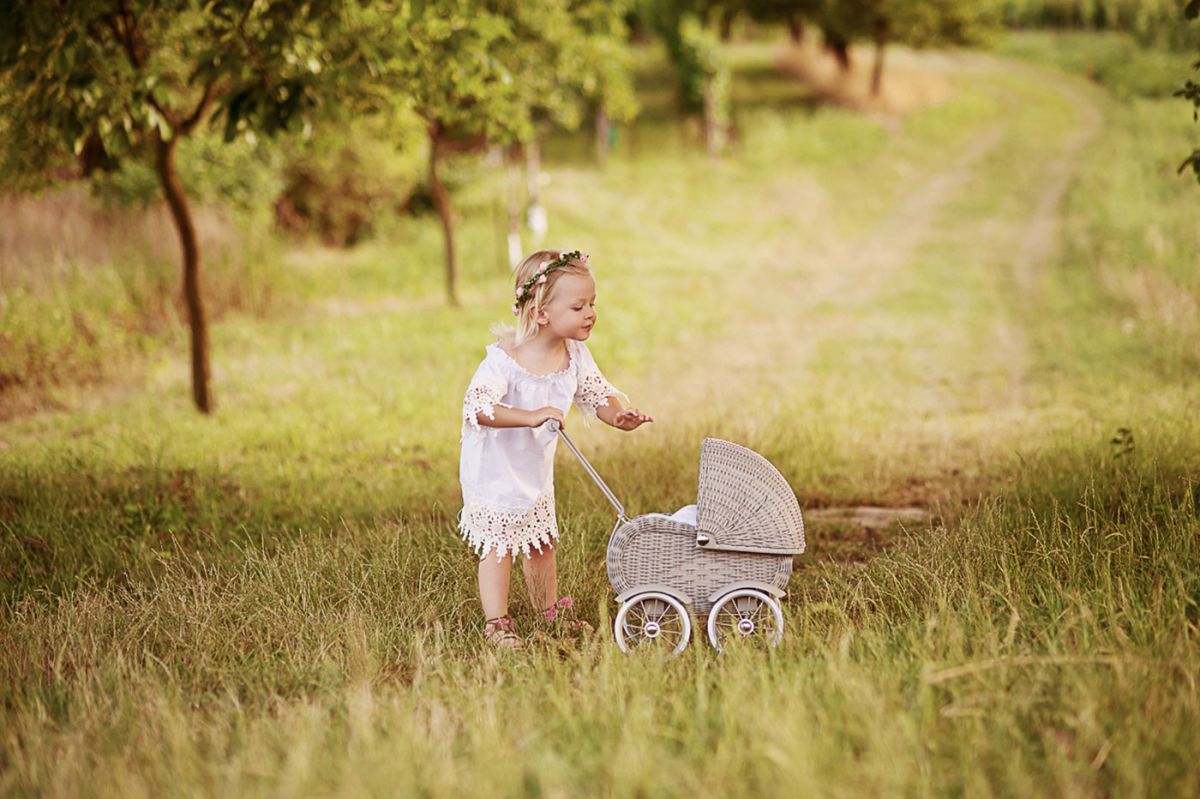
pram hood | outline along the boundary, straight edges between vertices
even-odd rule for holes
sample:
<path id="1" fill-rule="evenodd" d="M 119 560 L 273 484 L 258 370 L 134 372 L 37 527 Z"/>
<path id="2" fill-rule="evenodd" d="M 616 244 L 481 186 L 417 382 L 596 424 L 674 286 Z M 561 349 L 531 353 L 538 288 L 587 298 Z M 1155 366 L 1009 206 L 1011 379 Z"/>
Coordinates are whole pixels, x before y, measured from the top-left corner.
<path id="1" fill-rule="evenodd" d="M 705 549 L 774 554 L 799 554 L 805 551 L 804 527 L 799 505 L 795 495 L 787 481 L 767 459 L 750 449 L 724 440 L 707 438 L 702 441 L 697 502 L 697 543 Z"/>

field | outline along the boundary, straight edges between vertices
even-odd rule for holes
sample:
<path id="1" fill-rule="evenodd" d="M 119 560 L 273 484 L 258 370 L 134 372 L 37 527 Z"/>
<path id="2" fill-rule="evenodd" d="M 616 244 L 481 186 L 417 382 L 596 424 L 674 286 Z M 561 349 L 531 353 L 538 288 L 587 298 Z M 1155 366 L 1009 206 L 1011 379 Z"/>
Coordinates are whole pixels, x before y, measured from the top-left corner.
<path id="1" fill-rule="evenodd" d="M 864 112 L 828 104 L 791 76 L 779 44 L 734 46 L 737 139 L 729 156 L 709 160 L 672 117 L 658 53 L 642 56 L 642 115 L 602 171 L 568 138 L 546 148 L 551 241 L 590 252 L 600 291 L 592 348 L 608 377 L 658 421 L 630 435 L 568 417 L 572 433 L 632 512 L 669 511 L 694 500 L 699 440 L 710 435 L 742 442 L 769 457 L 793 485 L 808 519 L 809 551 L 795 562 L 779 649 L 717 655 L 701 640 L 674 661 L 620 654 L 611 639 L 612 598 L 603 566 L 610 509 L 565 450 L 557 463 L 561 582 L 601 632 L 589 639 L 538 637 L 523 654 L 501 657 L 481 647 L 473 560 L 456 534 L 459 402 L 495 319 L 503 319 L 511 282 L 495 261 L 487 198 L 463 195 L 464 306 L 447 308 L 442 295 L 438 231 L 432 218 L 407 220 L 391 238 L 344 253 L 300 248 L 281 257 L 259 312 L 230 310 L 212 331 L 217 416 L 204 419 L 190 407 L 183 336 L 175 326 L 149 337 L 102 335 L 73 361 L 80 373 L 45 386 L 0 424 L 0 793 L 11 796 L 314 795 L 530 796 L 867 795 L 1200 795 L 1200 221 L 1200 188 L 1174 171 L 1198 134 L 1182 102 L 1141 90 L 1143 64 L 1097 36 L 1004 38 L 993 52 L 895 53 L 898 85 L 945 87 L 899 111 Z M 116 268 L 0 294 L 0 330 L 38 347 L 105 285 L 141 285 Z M 855 521 L 860 507 L 895 508 L 893 524 Z M 536 626 L 514 577 L 514 609 L 523 631 Z"/>

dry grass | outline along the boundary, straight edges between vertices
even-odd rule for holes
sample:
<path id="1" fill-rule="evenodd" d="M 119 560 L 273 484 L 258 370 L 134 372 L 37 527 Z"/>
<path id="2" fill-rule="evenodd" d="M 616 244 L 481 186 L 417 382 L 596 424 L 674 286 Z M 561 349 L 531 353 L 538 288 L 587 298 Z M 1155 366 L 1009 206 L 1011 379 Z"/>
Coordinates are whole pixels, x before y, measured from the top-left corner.
<path id="1" fill-rule="evenodd" d="M 77 186 L 33 197 L 0 197 L 0 419 L 12 418 L 42 408 L 61 407 L 75 387 L 107 384 L 113 388 L 141 381 L 144 370 L 138 354 L 153 353 L 186 340 L 186 313 L 181 296 L 181 255 L 176 231 L 163 205 L 136 210 L 105 207 Z M 201 277 L 208 318 L 215 322 L 232 313 L 261 317 L 278 308 L 290 290 L 280 285 L 283 274 L 271 233 L 252 230 L 229 212 L 198 204 L 193 212 L 201 253 Z"/>
<path id="2" fill-rule="evenodd" d="M 96 270 L 131 260 L 141 264 L 175 263 L 180 259 L 177 234 L 165 206 L 157 203 L 143 210 L 104 206 L 80 186 L 70 186 L 36 196 L 0 195 L 0 286 L 9 291 L 18 288 L 39 290 L 80 270 Z M 194 221 L 202 252 L 215 263 L 225 260 L 243 244 L 230 214 L 209 205 L 195 208 Z"/>

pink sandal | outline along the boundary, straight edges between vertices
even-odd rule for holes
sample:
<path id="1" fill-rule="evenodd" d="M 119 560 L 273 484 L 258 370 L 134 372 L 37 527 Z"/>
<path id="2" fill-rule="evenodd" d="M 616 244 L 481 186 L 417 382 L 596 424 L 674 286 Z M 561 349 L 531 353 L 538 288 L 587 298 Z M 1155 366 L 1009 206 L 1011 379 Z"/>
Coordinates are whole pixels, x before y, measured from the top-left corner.
<path id="1" fill-rule="evenodd" d="M 593 632 L 594 628 L 587 621 L 574 617 L 573 605 L 575 600 L 569 596 L 564 596 L 555 603 L 542 611 L 545 621 L 550 625 L 575 631 L 587 633 Z"/>
<path id="2" fill-rule="evenodd" d="M 494 647 L 504 649 L 519 649 L 524 647 L 524 643 L 516 633 L 516 623 L 509 615 L 486 620 L 483 631 L 484 640 Z"/>

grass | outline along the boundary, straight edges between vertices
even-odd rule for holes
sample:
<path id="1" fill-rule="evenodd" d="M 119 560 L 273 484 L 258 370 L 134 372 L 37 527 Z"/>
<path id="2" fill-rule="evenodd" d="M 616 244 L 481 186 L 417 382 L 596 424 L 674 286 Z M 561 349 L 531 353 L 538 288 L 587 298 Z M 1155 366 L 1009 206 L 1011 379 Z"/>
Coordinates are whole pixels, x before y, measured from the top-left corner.
<path id="1" fill-rule="evenodd" d="M 590 251 L 599 274 L 601 317 L 593 347 L 608 375 L 660 421 L 632 436 L 573 426 L 631 512 L 670 510 L 694 499 L 698 439 L 713 434 L 748 443 L 778 464 L 807 508 L 864 504 L 927 507 L 935 521 L 928 529 L 891 530 L 879 550 L 842 526 L 813 524 L 785 603 L 787 632 L 779 650 L 716 656 L 700 641 L 674 662 L 622 656 L 608 638 L 541 641 L 514 659 L 479 651 L 472 560 L 455 534 L 458 402 L 509 288 L 494 264 L 486 201 L 466 198 L 464 308 L 442 306 L 435 229 L 415 224 L 403 240 L 342 254 L 293 253 L 296 300 L 268 318 L 231 314 L 213 329 L 219 415 L 204 420 L 190 410 L 182 352 L 144 356 L 142 384 L 60 389 L 59 409 L 6 420 L 0 442 L 0 528 L 3 532 L 0 790 L 9 795 L 686 795 L 694 793 L 1172 795 L 1200 792 L 1200 695 L 1193 675 L 1200 672 L 1200 506 L 1195 187 L 1166 168 L 1194 131 L 1169 123 L 1177 101 L 1120 98 L 1064 71 L 964 54 L 951 63 L 956 91 L 948 101 L 889 122 L 787 100 L 787 85 L 768 81 L 776 53 L 762 44 L 739 49 L 735 62 L 761 79 L 736 81 L 741 131 L 736 151 L 719 163 L 690 152 L 685 135 L 654 148 L 667 113 L 652 106 L 603 173 L 558 142 L 546 190 L 555 239 Z M 564 460 L 558 474 L 563 584 L 603 632 L 615 613 L 603 566 L 609 511 L 580 470 Z M 1051 237 L 1036 238 L 1059 164 L 1067 179 Z M 1055 43 L 1025 36 L 1007 45 L 1044 64 Z M 514 603 L 523 630 L 534 625 L 515 582 Z"/>

